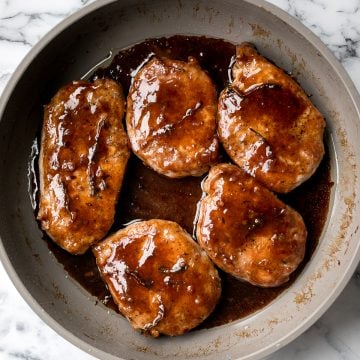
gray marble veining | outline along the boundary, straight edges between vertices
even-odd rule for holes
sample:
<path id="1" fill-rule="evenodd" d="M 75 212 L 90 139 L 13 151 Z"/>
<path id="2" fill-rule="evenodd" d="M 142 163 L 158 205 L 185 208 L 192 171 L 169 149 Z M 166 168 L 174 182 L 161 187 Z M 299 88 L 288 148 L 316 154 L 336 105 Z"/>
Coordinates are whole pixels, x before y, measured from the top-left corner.
<path id="1" fill-rule="evenodd" d="M 20 296 L 8 278 L 0 263 L 0 359 L 53 360 L 67 359 L 90 360 L 94 358 L 73 346 L 58 335 L 38 318 Z M 301 360 L 305 359 L 350 360 L 360 359 L 360 266 L 343 292 L 327 312 L 307 331 L 293 342 L 267 358 L 269 359 L 290 359 Z M 0 0 L 0 93 L 18 64 L 35 43 L 60 21 L 92 0 L 47 1 L 43 0 Z M 322 39 L 322 40 L 342 63 L 357 87 L 360 91 L 360 0 L 270 0 L 270 2 L 294 16 Z"/>

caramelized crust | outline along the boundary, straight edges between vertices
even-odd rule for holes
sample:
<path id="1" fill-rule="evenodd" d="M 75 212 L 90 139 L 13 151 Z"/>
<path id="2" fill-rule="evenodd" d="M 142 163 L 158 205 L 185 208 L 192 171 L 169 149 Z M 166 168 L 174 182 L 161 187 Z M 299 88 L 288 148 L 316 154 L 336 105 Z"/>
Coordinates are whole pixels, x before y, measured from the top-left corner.
<path id="1" fill-rule="evenodd" d="M 212 168 L 207 179 L 204 184 L 204 190 L 207 195 L 200 201 L 199 216 L 196 232 L 199 243 L 218 267 L 236 277 L 258 286 L 269 287 L 278 286 L 288 281 L 290 275 L 297 267 L 304 257 L 307 232 L 302 217 L 297 212 L 280 201 L 274 194 L 258 183 L 237 166 L 228 164 L 221 164 Z"/>
<path id="2" fill-rule="evenodd" d="M 134 79 L 128 95 L 126 121 L 128 133 L 133 151 L 147 165 L 161 174 L 174 178 L 189 176 L 199 176 L 206 172 L 217 159 L 218 153 L 218 142 L 216 134 L 216 90 L 210 78 L 200 67 L 195 60 L 190 58 L 188 63 L 181 61 L 167 59 L 154 58 L 143 66 Z"/>
<path id="3" fill-rule="evenodd" d="M 120 311 L 130 322 L 135 329 L 140 329 L 154 336 L 161 334 L 175 336 L 186 332 L 198 325 L 212 312 L 219 299 L 221 291 L 220 279 L 216 270 L 210 260 L 195 241 L 176 223 L 163 220 L 151 220 L 132 224 L 114 234 L 97 245 L 93 249 L 99 269 Z"/>
<path id="4" fill-rule="evenodd" d="M 112 80 L 100 79 L 90 83 L 83 81 L 75 81 L 60 89 L 45 109 L 39 164 L 40 180 L 40 197 L 38 218 L 44 231 L 59 245 L 70 253 L 83 254 L 89 246 L 104 237 L 113 223 L 115 208 L 129 154 L 128 140 L 122 124 L 124 112 L 124 98 L 121 88 Z"/>
<path id="5" fill-rule="evenodd" d="M 306 180 L 314 173 L 320 162 L 324 153 L 323 139 L 324 119 L 298 84 L 282 70 L 271 63 L 258 53 L 252 45 L 246 43 L 237 47 L 236 61 L 233 67 L 233 83 L 221 93 L 218 104 L 218 131 L 221 142 L 232 160 L 248 173 L 274 192 L 287 193 Z"/>

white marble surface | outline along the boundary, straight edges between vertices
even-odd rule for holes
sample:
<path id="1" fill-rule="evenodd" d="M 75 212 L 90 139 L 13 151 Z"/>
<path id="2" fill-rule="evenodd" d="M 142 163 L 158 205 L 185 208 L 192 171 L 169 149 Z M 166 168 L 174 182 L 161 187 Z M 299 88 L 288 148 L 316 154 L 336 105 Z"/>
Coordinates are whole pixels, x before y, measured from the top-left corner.
<path id="1" fill-rule="evenodd" d="M 10 281 L 0 263 L 0 359 L 52 360 L 65 359 L 90 360 L 94 358 L 73 346 L 58 335 L 38 318 L 20 296 Z M 279 359 L 322 359 L 333 360 L 338 359 L 351 360 L 360 359 L 360 266 L 341 295 L 321 319 L 300 337 L 268 358 L 272 360 Z M 35 43 L 48 31 L 64 18 L 91 1 L 83 0 L 64 0 L 60 1 L 34 0 L 0 0 L 0 94 L 18 64 Z M 273 4 L 277 5 L 301 21 L 320 37 L 342 63 L 352 78 L 359 91 L 360 89 L 360 0 L 270 0 Z"/>

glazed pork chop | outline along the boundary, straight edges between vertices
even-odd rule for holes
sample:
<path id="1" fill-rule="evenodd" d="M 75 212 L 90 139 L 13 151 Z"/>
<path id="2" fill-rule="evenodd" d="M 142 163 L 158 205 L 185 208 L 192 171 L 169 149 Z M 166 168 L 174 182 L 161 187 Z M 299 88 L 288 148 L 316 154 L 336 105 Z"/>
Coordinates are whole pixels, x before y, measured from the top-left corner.
<path id="1" fill-rule="evenodd" d="M 217 159 L 218 153 L 218 140 L 216 134 L 216 90 L 209 76 L 203 71 L 195 60 L 190 58 L 188 62 L 155 57 L 142 67 L 135 76 L 127 99 L 127 110 L 126 119 L 127 129 L 133 151 L 145 164 L 159 173 L 172 178 L 176 178 L 188 176 L 199 176 L 206 172 Z"/>
<path id="2" fill-rule="evenodd" d="M 40 197 L 38 217 L 42 228 L 58 245 L 73 254 L 83 254 L 89 246 L 104 237 L 113 223 L 116 203 L 123 179 L 126 165 L 130 153 L 126 134 L 122 124 L 124 113 L 124 96 L 118 84 L 111 80 L 100 79 L 91 83 L 83 81 L 74 81 L 60 89 L 45 108 L 39 163 L 40 183 Z"/>
<path id="3" fill-rule="evenodd" d="M 238 278 L 257 286 L 268 287 L 278 286 L 286 282 L 291 274 L 303 260 L 307 233 L 302 217 L 294 210 L 282 202 L 271 192 L 237 166 L 229 164 L 221 164 L 212 168 L 204 184 L 204 191 L 207 195 L 200 201 L 199 216 L 196 231 L 198 241 L 216 265 L 224 271 Z"/>
<path id="4" fill-rule="evenodd" d="M 130 322 L 135 329 L 139 329 L 155 337 L 160 334 L 164 334 L 173 336 L 183 334 L 201 323 L 213 310 L 219 299 L 221 291 L 221 284 L 217 271 L 206 254 L 192 238 L 177 223 L 163 220 L 150 220 L 132 224 L 114 234 L 97 245 L 93 249 L 99 269 L 120 311 Z"/>
<path id="5" fill-rule="evenodd" d="M 323 134 L 325 123 L 323 117 L 311 102 L 299 85 L 286 73 L 259 54 L 251 44 L 245 43 L 237 47 L 236 60 L 232 70 L 233 78 L 232 84 L 221 93 L 218 104 L 218 131 L 220 140 L 232 160 L 253 177 L 273 191 L 281 193 L 287 193 L 306 180 L 314 173 L 324 155 Z"/>

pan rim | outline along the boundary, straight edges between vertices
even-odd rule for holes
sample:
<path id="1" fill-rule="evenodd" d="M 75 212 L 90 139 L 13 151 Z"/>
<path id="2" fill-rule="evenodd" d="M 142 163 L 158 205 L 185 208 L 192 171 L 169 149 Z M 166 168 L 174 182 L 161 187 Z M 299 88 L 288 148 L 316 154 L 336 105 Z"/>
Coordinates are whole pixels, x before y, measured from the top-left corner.
<path id="1" fill-rule="evenodd" d="M 263 9 L 275 16 L 286 23 L 315 47 L 336 72 L 336 75 L 341 79 L 348 94 L 360 119 L 360 96 L 348 74 L 331 52 L 312 31 L 307 28 L 297 20 L 279 8 L 263 0 L 242 0 L 242 1 Z M 20 294 L 38 316 L 49 326 L 64 338 L 76 346 L 94 356 L 110 359 L 119 359 L 85 342 L 61 325 L 49 315 L 33 297 L 19 277 L 8 256 L 3 245 L 0 233 L 0 259 L 11 280 Z M 116 1 L 117 0 L 100 0 L 86 6 L 79 10 L 62 21 L 45 35 L 28 53 L 18 66 L 9 80 L 2 94 L 0 101 L 0 122 L 9 99 L 17 83 L 32 62 L 36 57 L 54 38 L 71 25 L 92 12 Z M 354 260 L 351 262 L 343 276 L 341 282 L 323 301 L 317 310 L 313 312 L 312 316 L 303 322 L 290 333 L 280 340 L 283 346 L 287 344 L 302 333 L 318 320 L 333 303 L 337 297 L 342 291 L 350 279 L 360 260 L 360 252 L 358 251 Z M 274 343 L 266 347 L 251 355 L 262 356 L 269 354 L 274 347 Z"/>

